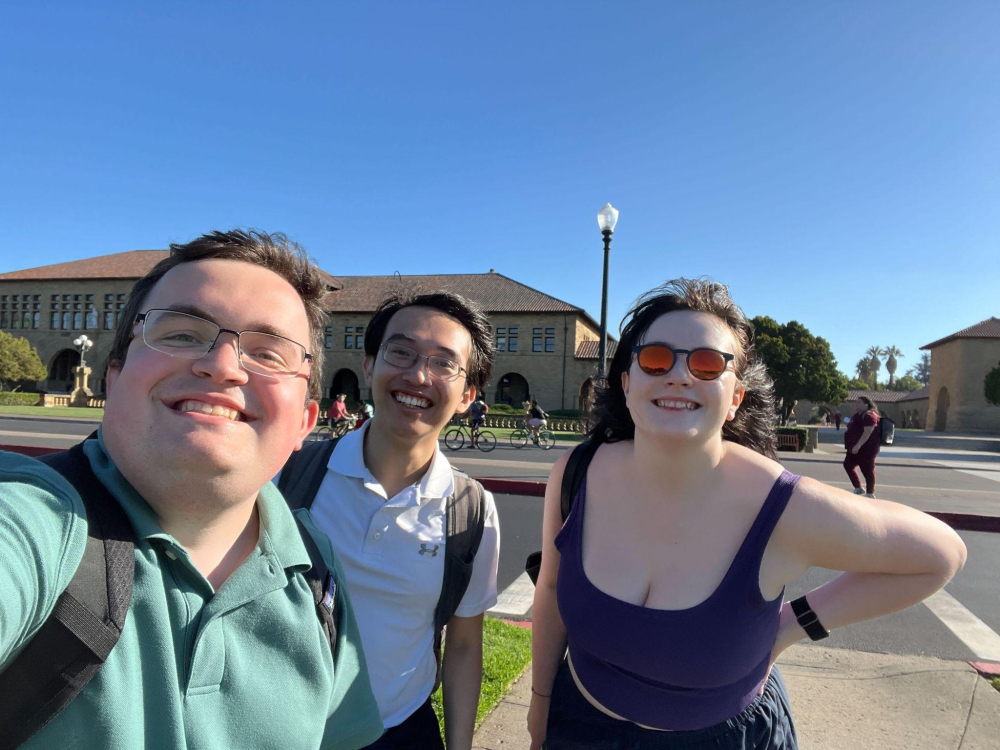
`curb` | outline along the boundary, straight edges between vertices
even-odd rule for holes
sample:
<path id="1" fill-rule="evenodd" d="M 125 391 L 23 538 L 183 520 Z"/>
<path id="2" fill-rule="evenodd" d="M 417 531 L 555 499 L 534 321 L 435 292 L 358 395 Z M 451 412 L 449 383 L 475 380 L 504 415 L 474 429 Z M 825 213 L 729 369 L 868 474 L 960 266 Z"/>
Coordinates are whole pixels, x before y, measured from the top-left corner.
<path id="1" fill-rule="evenodd" d="M 955 530 L 974 531 L 993 533 L 1000 533 L 1000 516 L 991 516 L 933 511 L 926 511 L 927 514 L 940 520 Z M 477 478 L 484 488 L 494 493 L 541 497 L 545 495 L 546 483 L 537 481 L 491 478 Z M 46 455 L 56 452 L 62 449 L 0 444 L 0 450 L 15 452 L 34 457 Z"/>
<path id="2" fill-rule="evenodd" d="M 1000 678 L 1000 663 L 994 662 L 968 662 L 969 665 L 979 673 L 982 677 L 991 679 Z"/>
<path id="3" fill-rule="evenodd" d="M 61 417 L 55 416 L 51 417 L 41 416 L 33 416 L 14 414 L 5 414 L 0 411 L 0 419 L 19 421 L 58 423 L 77 424 L 101 424 L 101 420 L 96 420 L 85 418 Z"/>

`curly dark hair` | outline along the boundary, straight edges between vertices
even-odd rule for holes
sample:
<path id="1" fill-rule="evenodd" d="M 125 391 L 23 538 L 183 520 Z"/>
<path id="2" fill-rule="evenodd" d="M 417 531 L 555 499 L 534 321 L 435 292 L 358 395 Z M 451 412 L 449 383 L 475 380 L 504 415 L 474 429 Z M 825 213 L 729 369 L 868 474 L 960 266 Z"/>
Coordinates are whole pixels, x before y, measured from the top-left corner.
<path id="1" fill-rule="evenodd" d="M 634 439 L 635 426 L 627 407 L 620 377 L 632 366 L 633 347 L 639 344 L 652 323 L 662 315 L 679 310 L 710 313 L 723 321 L 733 334 L 738 346 L 735 362 L 735 373 L 745 390 L 744 398 L 733 420 L 726 422 L 722 430 L 722 438 L 747 447 L 769 458 L 776 458 L 776 412 L 773 383 L 764 364 L 755 353 L 753 326 L 741 309 L 733 302 L 726 285 L 707 279 L 678 278 L 667 282 L 641 296 L 633 305 L 620 327 L 620 339 L 606 379 L 597 385 L 589 438 L 597 442 L 611 442 Z"/>

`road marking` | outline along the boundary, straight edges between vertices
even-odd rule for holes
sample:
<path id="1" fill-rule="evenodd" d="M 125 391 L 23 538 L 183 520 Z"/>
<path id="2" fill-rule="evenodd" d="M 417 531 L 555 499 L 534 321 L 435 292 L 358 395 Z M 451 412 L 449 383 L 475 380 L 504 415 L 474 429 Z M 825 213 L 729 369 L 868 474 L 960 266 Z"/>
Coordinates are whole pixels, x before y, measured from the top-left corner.
<path id="1" fill-rule="evenodd" d="M 986 624 L 942 588 L 923 602 L 980 660 L 1000 662 L 1000 636 Z"/>
<path id="2" fill-rule="evenodd" d="M 524 616 L 533 605 L 534 586 L 527 572 L 523 573 L 500 594 L 496 605 L 489 610 L 490 614 L 501 616 Z"/>

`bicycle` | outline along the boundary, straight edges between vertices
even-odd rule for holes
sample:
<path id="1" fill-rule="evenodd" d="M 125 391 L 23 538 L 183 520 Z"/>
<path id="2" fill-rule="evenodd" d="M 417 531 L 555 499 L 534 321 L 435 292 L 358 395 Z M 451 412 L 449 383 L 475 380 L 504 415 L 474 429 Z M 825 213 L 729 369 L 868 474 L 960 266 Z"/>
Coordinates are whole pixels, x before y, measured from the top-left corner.
<path id="1" fill-rule="evenodd" d="M 544 450 L 550 450 L 555 444 L 555 434 L 546 428 L 539 431 L 537 438 L 528 427 L 525 420 L 521 420 L 518 428 L 513 431 L 510 436 L 510 442 L 512 447 L 520 449 L 526 446 L 528 441 L 529 437 L 534 445 Z"/>
<path id="2" fill-rule="evenodd" d="M 319 441 L 343 437 L 345 435 L 353 429 L 357 419 L 353 416 L 340 419 L 335 422 L 332 428 L 330 424 L 324 424 L 317 427 L 307 438 L 308 441 Z"/>
<path id="3" fill-rule="evenodd" d="M 465 425 L 458 425 L 448 430 L 444 435 L 444 441 L 447 448 L 451 450 L 459 450 L 464 446 L 466 439 L 472 440 L 471 434 Z M 491 452 L 496 446 L 496 437 L 490 430 L 478 429 L 474 446 L 479 448 L 481 452 Z"/>

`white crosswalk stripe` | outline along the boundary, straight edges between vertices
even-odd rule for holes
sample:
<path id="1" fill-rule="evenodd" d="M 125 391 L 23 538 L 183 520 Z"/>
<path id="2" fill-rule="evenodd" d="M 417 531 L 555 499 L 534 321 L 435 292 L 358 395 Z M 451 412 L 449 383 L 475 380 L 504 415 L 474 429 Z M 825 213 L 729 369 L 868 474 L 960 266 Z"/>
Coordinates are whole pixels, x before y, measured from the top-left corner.
<path id="1" fill-rule="evenodd" d="M 1000 636 L 950 594 L 942 589 L 923 602 L 980 660 L 996 662 L 1000 662 Z"/>

